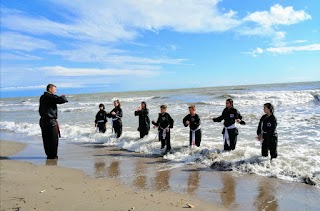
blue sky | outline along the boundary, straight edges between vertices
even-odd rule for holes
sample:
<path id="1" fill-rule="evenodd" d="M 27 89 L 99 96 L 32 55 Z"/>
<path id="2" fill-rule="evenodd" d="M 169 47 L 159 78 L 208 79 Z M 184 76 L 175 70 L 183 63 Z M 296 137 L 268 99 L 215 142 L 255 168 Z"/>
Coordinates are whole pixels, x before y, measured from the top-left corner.
<path id="1" fill-rule="evenodd" d="M 227 0 L 142 0 L 138 1 L 124 0 L 113 1 L 103 0 L 76 0 L 72 1 L 58 0 L 47 1 L 37 0 L 24 1 L 18 0 L 2 0 L 1 5 L 1 97 L 33 95 L 41 94 L 49 82 L 57 85 L 59 93 L 88 93 L 180 88 L 290 82 L 313 81 L 320 81 L 320 5 L 318 0 L 301 1 L 271 0 L 266 1 L 248 0 L 241 1 Z"/>

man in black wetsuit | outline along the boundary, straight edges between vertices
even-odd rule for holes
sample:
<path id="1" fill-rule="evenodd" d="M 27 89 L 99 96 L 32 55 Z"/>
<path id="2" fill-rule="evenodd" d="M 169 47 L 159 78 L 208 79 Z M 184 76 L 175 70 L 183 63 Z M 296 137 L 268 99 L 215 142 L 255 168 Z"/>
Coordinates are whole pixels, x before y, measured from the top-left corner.
<path id="1" fill-rule="evenodd" d="M 46 154 L 48 159 L 57 159 L 58 149 L 58 144 L 60 133 L 59 126 L 57 120 L 58 117 L 57 112 L 58 114 L 57 104 L 62 104 L 68 102 L 64 95 L 60 96 L 55 95 L 56 91 L 56 86 L 52 84 L 47 84 L 47 91 L 40 97 L 39 104 L 39 113 L 41 117 L 39 122 L 41 129 L 44 148 Z"/>

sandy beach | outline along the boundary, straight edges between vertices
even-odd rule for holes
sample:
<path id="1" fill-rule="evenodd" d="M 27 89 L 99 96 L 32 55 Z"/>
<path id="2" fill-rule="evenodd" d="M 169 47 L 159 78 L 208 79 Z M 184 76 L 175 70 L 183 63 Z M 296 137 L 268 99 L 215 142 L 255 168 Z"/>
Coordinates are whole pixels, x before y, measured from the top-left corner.
<path id="1" fill-rule="evenodd" d="M 26 162 L 22 162 L 8 159 L 8 157 L 25 148 L 25 144 L 8 141 L 0 141 L 1 157 L 1 210 L 180 210 L 188 207 L 188 204 L 195 206 L 194 210 L 223 210 L 222 208 L 209 203 L 204 202 L 189 195 L 180 194 L 164 191 L 157 191 L 135 190 L 128 188 L 115 179 L 101 178 L 103 179 L 93 179 L 86 176 L 82 171 L 78 170 L 65 168 L 54 165 L 56 161 L 47 162 L 47 165 L 41 166 Z"/>

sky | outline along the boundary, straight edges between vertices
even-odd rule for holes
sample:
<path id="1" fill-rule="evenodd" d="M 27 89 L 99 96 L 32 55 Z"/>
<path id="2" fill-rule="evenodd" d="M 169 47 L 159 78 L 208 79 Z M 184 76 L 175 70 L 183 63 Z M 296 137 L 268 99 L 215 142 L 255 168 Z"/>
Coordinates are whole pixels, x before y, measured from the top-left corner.
<path id="1" fill-rule="evenodd" d="M 15 0 L 1 0 L 1 97 L 28 96 L 40 95 L 49 82 L 56 85 L 60 94 L 130 91 L 240 85 L 313 81 L 320 81 L 320 4 L 318 0 L 276 0 L 244 0 L 240 1 L 230 0 L 114 0 L 75 0 L 71 1 L 59 0 L 31 0 L 27 1 Z"/>

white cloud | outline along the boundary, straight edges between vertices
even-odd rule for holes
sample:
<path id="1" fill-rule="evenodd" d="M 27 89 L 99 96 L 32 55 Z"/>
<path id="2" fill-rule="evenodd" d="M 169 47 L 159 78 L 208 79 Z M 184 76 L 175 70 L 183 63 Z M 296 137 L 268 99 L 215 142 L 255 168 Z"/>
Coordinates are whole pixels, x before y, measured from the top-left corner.
<path id="1" fill-rule="evenodd" d="M 257 11 L 249 14 L 244 18 L 243 18 L 241 27 L 237 30 L 239 34 L 244 35 L 255 36 L 270 37 L 274 45 L 284 45 L 284 40 L 286 36 L 286 32 L 278 30 L 278 26 L 283 25 L 290 25 L 295 24 L 311 19 L 311 16 L 303 10 L 294 10 L 293 6 L 284 7 L 278 4 L 271 6 L 270 11 Z M 256 25 L 252 25 L 253 22 Z"/>
<path id="2" fill-rule="evenodd" d="M 4 54 L 2 51 L 0 56 L 3 61 L 6 60 L 39 60 L 43 59 L 43 58 L 36 56 L 28 54 L 23 53 L 21 52 L 5 53 Z"/>
<path id="3" fill-rule="evenodd" d="M 73 21 L 67 20 L 62 23 L 43 17 L 34 17 L 19 11 L 2 8 L 2 25 L 8 29 L 40 35 L 50 34 L 58 36 L 81 40 L 89 40 L 92 42 L 113 42 L 123 40 L 132 40 L 139 36 L 139 30 L 143 30 L 158 31 L 163 29 L 167 29 L 179 32 L 201 33 L 206 32 L 220 32 L 229 30 L 239 25 L 241 22 L 235 19 L 236 12 L 232 10 L 222 14 L 217 7 L 218 0 L 187 0 L 165 1 L 151 1 L 147 0 L 137 1 L 126 0 L 118 1 L 101 1 L 89 2 L 84 0 L 72 1 L 52 1 L 51 2 L 73 14 Z"/>
<path id="4" fill-rule="evenodd" d="M 270 11 L 262 11 L 254 12 L 250 14 L 246 17 L 245 16 L 244 21 L 251 21 L 256 23 L 266 28 L 277 25 L 290 25 L 298 23 L 306 20 L 311 19 L 311 16 L 304 11 L 303 10 L 295 11 L 292 6 L 284 7 L 280 6 L 282 5 L 276 4 L 270 8 Z"/>
<path id="5" fill-rule="evenodd" d="M 156 71 L 152 71 L 144 69 L 137 70 L 131 69 L 107 69 L 87 68 L 70 68 L 59 66 L 49 66 L 47 67 L 43 67 L 39 68 L 39 70 L 46 71 L 48 75 L 63 76 L 69 76 L 67 77 L 74 76 L 128 76 L 132 75 L 148 77 L 154 76 L 159 74 L 160 73 Z"/>
<path id="6" fill-rule="evenodd" d="M 243 52 L 246 54 L 248 54 L 254 57 L 257 57 L 258 54 L 260 54 L 264 53 L 264 50 L 261 48 L 257 48 L 253 50 L 248 52 Z"/>
<path id="7" fill-rule="evenodd" d="M 276 54 L 289 54 L 298 51 L 320 51 L 320 44 L 310 44 L 312 45 L 298 46 L 289 46 L 275 47 L 267 48 L 266 51 Z"/>
<path id="8" fill-rule="evenodd" d="M 23 35 L 17 33 L 9 32 L 4 32 L 0 34 L 1 38 L 1 48 L 3 49 L 18 50 L 27 51 L 31 51 L 41 49 L 50 49 L 54 48 L 54 45 L 50 42 L 45 40 Z"/>

